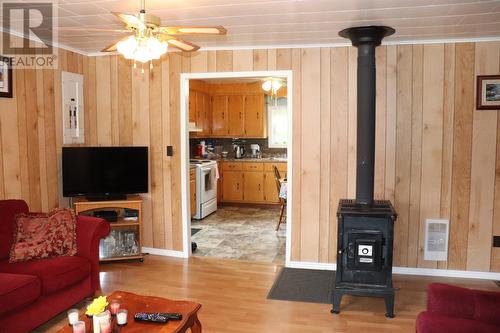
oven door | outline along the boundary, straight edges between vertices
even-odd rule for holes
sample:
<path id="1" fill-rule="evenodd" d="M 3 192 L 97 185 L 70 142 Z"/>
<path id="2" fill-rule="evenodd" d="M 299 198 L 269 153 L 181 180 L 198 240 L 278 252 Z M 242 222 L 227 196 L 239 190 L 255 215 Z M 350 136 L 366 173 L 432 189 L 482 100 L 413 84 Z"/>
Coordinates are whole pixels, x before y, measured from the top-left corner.
<path id="1" fill-rule="evenodd" d="M 217 192 L 217 183 L 215 167 L 213 166 L 205 166 L 201 167 L 201 171 L 200 194 L 201 203 L 204 203 L 212 199 L 216 198 Z"/>

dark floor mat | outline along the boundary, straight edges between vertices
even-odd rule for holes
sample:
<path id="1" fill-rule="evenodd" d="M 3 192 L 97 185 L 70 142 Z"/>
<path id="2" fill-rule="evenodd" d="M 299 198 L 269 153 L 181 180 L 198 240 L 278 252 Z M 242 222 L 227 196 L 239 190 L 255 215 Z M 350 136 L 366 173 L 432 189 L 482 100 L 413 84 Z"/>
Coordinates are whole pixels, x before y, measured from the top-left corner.
<path id="1" fill-rule="evenodd" d="M 289 268 L 284 267 L 281 271 L 274 283 L 267 297 L 269 299 L 318 303 L 327 304 L 331 304 L 332 297 L 333 285 L 335 278 L 335 272 L 331 271 Z"/>
<path id="2" fill-rule="evenodd" d="M 191 236 L 195 235 L 197 233 L 203 229 L 197 228 L 191 228 Z"/>

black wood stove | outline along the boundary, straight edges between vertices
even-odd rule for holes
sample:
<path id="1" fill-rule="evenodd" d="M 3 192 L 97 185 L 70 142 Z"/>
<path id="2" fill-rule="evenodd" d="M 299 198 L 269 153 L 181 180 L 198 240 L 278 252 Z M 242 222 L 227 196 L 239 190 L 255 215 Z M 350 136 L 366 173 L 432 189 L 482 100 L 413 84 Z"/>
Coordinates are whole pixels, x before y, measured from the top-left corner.
<path id="1" fill-rule="evenodd" d="M 346 199 L 340 200 L 338 208 L 337 268 L 333 296 L 333 306 L 332 313 L 339 313 L 341 300 L 344 294 L 359 296 L 370 296 L 383 297 L 386 305 L 386 317 L 394 317 L 394 290 L 392 284 L 392 266 L 394 225 L 397 215 L 390 201 L 373 200 L 374 186 L 375 129 L 375 94 L 376 90 L 375 49 L 380 44 L 383 38 L 392 34 L 396 31 L 390 27 L 378 26 L 349 28 L 341 31 L 338 35 L 351 39 L 353 46 L 358 47 L 357 98 L 357 154 L 356 199 L 352 200 Z"/>

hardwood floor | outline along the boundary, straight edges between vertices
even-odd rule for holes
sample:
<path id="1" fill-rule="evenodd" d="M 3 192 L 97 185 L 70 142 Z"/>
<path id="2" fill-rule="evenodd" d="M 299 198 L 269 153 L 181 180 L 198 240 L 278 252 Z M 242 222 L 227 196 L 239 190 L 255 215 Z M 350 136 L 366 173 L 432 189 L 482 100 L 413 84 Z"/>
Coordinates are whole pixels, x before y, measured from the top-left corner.
<path id="1" fill-rule="evenodd" d="M 281 266 L 276 264 L 200 257 L 192 257 L 188 260 L 155 256 L 146 256 L 144 263 L 130 262 L 107 264 L 101 266 L 101 276 L 102 292 L 106 294 L 119 290 L 174 299 L 192 300 L 203 304 L 199 313 L 204 333 L 291 332 L 303 333 L 344 332 L 414 332 L 416 315 L 426 307 L 426 285 L 431 282 L 441 282 L 481 289 L 500 290 L 492 281 L 481 280 L 394 275 L 394 284 L 399 290 L 396 295 L 396 319 L 385 319 L 383 299 L 374 298 L 359 298 L 344 296 L 340 315 L 330 315 L 331 305 L 269 300 L 265 299 Z M 37 329 L 41 332 L 55 332 L 67 323 L 64 313 Z M 83 301 L 77 306 L 84 307 Z"/>

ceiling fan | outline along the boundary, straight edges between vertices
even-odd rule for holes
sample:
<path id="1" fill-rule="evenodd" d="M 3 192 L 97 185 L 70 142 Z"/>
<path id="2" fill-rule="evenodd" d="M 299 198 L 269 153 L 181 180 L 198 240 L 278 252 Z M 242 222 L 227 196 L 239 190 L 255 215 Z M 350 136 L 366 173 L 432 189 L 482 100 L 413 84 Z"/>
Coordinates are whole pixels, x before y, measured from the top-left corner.
<path id="1" fill-rule="evenodd" d="M 175 36 L 182 35 L 225 35 L 227 31 L 223 26 L 161 26 L 161 21 L 159 17 L 151 14 L 147 14 L 145 8 L 145 0 L 141 0 L 141 8 L 139 14 L 131 14 L 112 12 L 115 16 L 125 24 L 125 29 L 96 29 L 96 31 L 108 31 L 129 33 L 129 35 L 108 46 L 101 51 L 104 52 L 112 52 L 117 51 L 125 56 L 125 58 L 139 61 L 144 63 L 153 59 L 158 59 L 167 49 L 167 45 L 171 46 L 186 52 L 192 52 L 198 50 L 199 46 L 181 39 Z M 71 30 L 83 30 L 88 31 L 91 29 L 68 29 Z"/>

